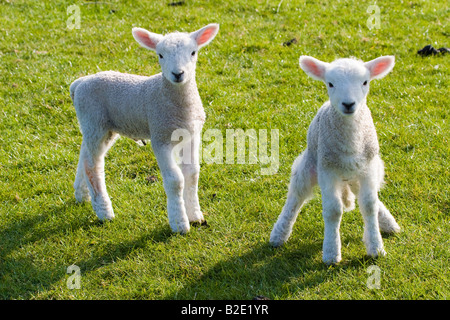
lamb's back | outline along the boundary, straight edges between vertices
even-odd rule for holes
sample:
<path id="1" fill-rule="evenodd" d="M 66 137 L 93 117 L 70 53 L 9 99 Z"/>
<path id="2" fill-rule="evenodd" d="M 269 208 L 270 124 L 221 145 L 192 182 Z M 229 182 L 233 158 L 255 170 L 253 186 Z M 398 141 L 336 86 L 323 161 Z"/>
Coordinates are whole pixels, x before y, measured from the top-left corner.
<path id="1" fill-rule="evenodd" d="M 107 129 L 137 139 L 150 139 L 149 117 L 158 112 L 150 109 L 157 107 L 158 94 L 160 83 L 161 74 L 150 77 L 129 74 L 111 71 L 106 71 L 92 75 L 86 76 L 76 80 L 71 86 L 71 95 L 73 95 L 74 104 L 80 121 L 89 121 L 89 119 L 83 120 L 83 118 L 88 118 L 99 119 L 101 125 L 107 126 Z"/>

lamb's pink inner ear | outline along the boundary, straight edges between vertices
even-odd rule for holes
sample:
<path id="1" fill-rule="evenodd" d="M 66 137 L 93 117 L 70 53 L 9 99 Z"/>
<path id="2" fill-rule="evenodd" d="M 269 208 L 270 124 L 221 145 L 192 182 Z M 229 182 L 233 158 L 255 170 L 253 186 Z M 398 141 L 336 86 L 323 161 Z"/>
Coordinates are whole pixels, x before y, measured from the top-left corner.
<path id="1" fill-rule="evenodd" d="M 315 75 L 316 76 L 320 78 L 324 77 L 323 76 L 323 70 L 314 62 L 310 60 L 305 60 L 303 63 L 305 64 L 309 71 Z"/>
<path id="2" fill-rule="evenodd" d="M 373 77 L 377 76 L 385 71 L 388 66 L 389 68 L 390 62 L 388 61 L 382 61 L 378 63 L 374 67 L 371 72 L 371 76 Z"/>
<path id="3" fill-rule="evenodd" d="M 157 43 L 152 40 L 146 32 L 138 30 L 138 31 L 135 32 L 135 34 L 139 39 L 142 43 L 151 48 L 155 49 L 157 44 Z"/>
<path id="4" fill-rule="evenodd" d="M 200 45 L 201 45 L 205 43 L 209 40 L 214 32 L 213 28 L 207 28 L 197 39 L 197 44 Z"/>

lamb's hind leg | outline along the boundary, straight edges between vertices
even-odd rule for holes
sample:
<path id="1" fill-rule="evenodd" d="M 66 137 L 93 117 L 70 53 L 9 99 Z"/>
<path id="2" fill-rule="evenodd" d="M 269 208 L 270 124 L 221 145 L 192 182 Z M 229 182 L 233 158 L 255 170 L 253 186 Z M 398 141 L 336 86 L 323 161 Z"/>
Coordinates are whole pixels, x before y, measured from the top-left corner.
<path id="1" fill-rule="evenodd" d="M 370 177 L 365 177 L 361 179 L 361 187 L 359 197 L 358 196 L 361 211 L 364 221 L 364 234 L 363 238 L 366 248 L 368 256 L 376 257 L 380 255 L 383 256 L 386 254 L 383 246 L 383 242 L 381 237 L 378 217 L 381 202 L 378 200 L 377 191 L 377 187 L 373 182 L 374 179 Z"/>
<path id="2" fill-rule="evenodd" d="M 89 194 L 89 190 L 86 181 L 86 175 L 84 166 L 85 152 L 85 143 L 82 143 L 80 150 L 79 160 L 77 168 L 77 171 L 74 184 L 75 193 L 75 197 L 77 202 L 90 201 L 91 199 Z"/>
<path id="3" fill-rule="evenodd" d="M 107 151 L 113 144 L 117 135 L 113 133 L 109 132 L 108 133 L 94 137 L 84 138 L 83 144 L 85 146 L 79 160 L 83 163 L 78 167 L 84 169 L 84 182 L 85 182 L 90 194 L 92 206 L 97 215 L 100 220 L 110 220 L 114 218 L 114 214 L 111 202 L 107 192 L 104 173 L 104 158 Z"/>
<path id="4" fill-rule="evenodd" d="M 312 197 L 313 188 L 317 183 L 317 176 L 315 164 L 310 159 L 306 150 L 304 153 L 299 156 L 293 164 L 290 184 L 286 202 L 278 219 L 274 226 L 270 236 L 270 243 L 274 246 L 279 246 L 286 242 L 290 236 L 292 229 L 301 207 L 304 203 L 306 201 Z"/>
<path id="5" fill-rule="evenodd" d="M 384 205 L 381 201 L 379 201 L 378 206 L 379 207 L 378 214 L 378 220 L 380 231 L 390 234 L 400 232 L 401 228 L 400 227 L 397 223 L 394 218 L 389 211 Z"/>
<path id="6" fill-rule="evenodd" d="M 391 234 L 392 233 L 400 232 L 400 227 L 397 223 L 394 218 L 389 211 L 381 201 L 378 201 L 378 222 L 380 231 Z M 382 184 L 384 177 L 384 165 L 381 159 L 378 159 L 378 172 L 377 170 L 378 176 L 378 190 L 381 189 Z"/>

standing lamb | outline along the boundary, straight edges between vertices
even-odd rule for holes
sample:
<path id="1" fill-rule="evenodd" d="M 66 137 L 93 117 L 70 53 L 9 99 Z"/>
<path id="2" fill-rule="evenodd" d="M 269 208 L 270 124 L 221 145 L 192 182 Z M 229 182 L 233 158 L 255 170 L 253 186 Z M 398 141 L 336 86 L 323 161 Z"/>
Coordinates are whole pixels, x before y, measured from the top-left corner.
<path id="1" fill-rule="evenodd" d="M 219 29 L 219 24 L 210 24 L 200 30 L 190 33 L 172 33 L 164 36 L 139 28 L 133 28 L 132 33 L 136 41 L 145 48 L 156 51 L 158 55 L 162 73 L 147 77 L 108 71 L 79 78 L 71 84 L 70 90 L 83 136 L 74 187 L 76 200 L 80 202 L 91 200 L 94 211 L 100 220 L 109 220 L 114 218 L 113 208 L 106 189 L 104 173 L 104 158 L 106 153 L 120 134 L 136 140 L 150 140 L 163 178 L 163 184 L 167 197 L 168 217 L 171 228 L 174 232 L 185 233 L 189 231 L 189 222 L 204 223 L 204 218 L 200 208 L 197 191 L 199 174 L 199 156 L 200 136 L 205 117 L 204 111 L 195 80 L 195 72 L 198 50 L 213 40 Z M 190 135 L 191 158 L 178 165 L 172 152 L 177 142 L 171 141 L 172 133 L 178 129 L 187 130 Z"/>
<path id="2" fill-rule="evenodd" d="M 307 56 L 300 56 L 300 67 L 312 78 L 323 81 L 327 85 L 329 100 L 319 110 L 308 129 L 307 138 L 307 149 L 294 161 L 287 199 L 282 211 L 271 233 L 270 241 L 273 246 L 279 246 L 288 240 L 299 211 L 303 204 L 312 197 L 312 188 L 319 183 L 322 195 L 324 224 L 323 261 L 328 264 L 338 263 L 341 259 L 341 247 L 339 229 L 343 208 L 347 211 L 354 209 L 355 193 L 358 197 L 365 225 L 363 239 L 369 256 L 385 255 L 380 230 L 389 233 L 399 232 L 400 228 L 390 213 L 377 197 L 383 181 L 384 167 L 379 154 L 379 147 L 376 133 L 370 111 L 366 103 L 370 80 L 382 78 L 392 70 L 395 60 L 393 56 L 384 56 L 365 63 L 354 59 L 339 59 L 331 63 L 326 63 Z"/>

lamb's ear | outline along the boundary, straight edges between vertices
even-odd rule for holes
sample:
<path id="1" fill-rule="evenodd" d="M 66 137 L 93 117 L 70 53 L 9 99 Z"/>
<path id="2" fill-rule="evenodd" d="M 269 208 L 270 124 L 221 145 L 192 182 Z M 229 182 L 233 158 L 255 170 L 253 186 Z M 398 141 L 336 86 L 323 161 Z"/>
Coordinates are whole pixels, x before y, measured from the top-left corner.
<path id="1" fill-rule="evenodd" d="M 364 64 L 365 66 L 369 71 L 371 80 L 374 79 L 378 79 L 382 78 L 386 75 L 393 69 L 395 62 L 395 57 L 393 56 L 383 56 L 370 61 L 369 61 Z"/>
<path id="2" fill-rule="evenodd" d="M 133 28 L 132 30 L 132 34 L 136 41 L 143 47 L 155 51 L 156 49 L 157 44 L 163 39 L 163 36 L 159 34 L 153 33 L 141 28 Z"/>
<path id="3" fill-rule="evenodd" d="M 206 26 L 190 34 L 191 36 L 196 42 L 199 48 L 200 48 L 210 43 L 214 38 L 217 34 L 219 30 L 219 24 L 217 24 L 213 23 Z"/>
<path id="4" fill-rule="evenodd" d="M 301 69 L 305 71 L 308 75 L 317 80 L 319 80 L 324 81 L 325 71 L 329 64 L 309 56 L 302 56 L 299 58 L 299 62 Z"/>

